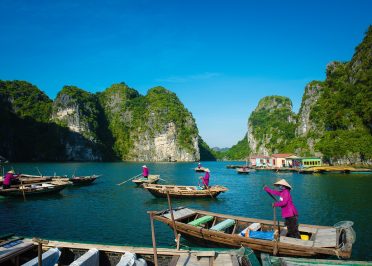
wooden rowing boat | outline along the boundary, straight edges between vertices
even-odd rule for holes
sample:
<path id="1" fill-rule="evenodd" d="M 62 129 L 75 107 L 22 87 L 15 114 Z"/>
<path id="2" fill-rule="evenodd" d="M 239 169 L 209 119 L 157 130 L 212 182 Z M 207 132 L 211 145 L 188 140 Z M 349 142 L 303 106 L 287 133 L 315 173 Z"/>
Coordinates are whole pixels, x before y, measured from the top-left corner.
<path id="1" fill-rule="evenodd" d="M 182 207 L 172 211 L 175 221 L 174 225 L 173 224 L 169 210 L 158 212 L 154 212 L 154 219 L 169 225 L 172 229 L 175 225 L 177 231 L 184 238 L 191 242 L 195 242 L 200 245 L 214 247 L 226 247 L 235 248 L 243 246 L 260 252 L 271 253 L 275 255 L 286 256 L 317 257 L 315 256 L 335 255 L 341 258 L 350 258 L 355 235 L 350 222 L 349 226 L 336 226 L 338 227 L 327 226 L 307 225 L 303 224 L 299 226 L 300 234 L 309 236 L 309 240 L 305 240 L 286 237 L 287 230 L 283 223 L 281 223 L 280 232 L 273 230 L 273 222 L 269 220 L 264 220 L 227 215 L 192 209 Z M 244 230 L 249 227 L 252 227 L 247 237 Z"/>
<path id="2" fill-rule="evenodd" d="M 140 186 L 144 184 L 156 184 L 160 179 L 160 175 L 149 175 L 148 178 L 141 177 L 139 178 L 133 179 L 132 182 L 136 184 L 138 186 Z"/>
<path id="3" fill-rule="evenodd" d="M 94 175 L 90 176 L 75 176 L 69 179 L 75 185 L 86 185 L 90 184 L 96 180 L 98 176 Z"/>
<path id="4" fill-rule="evenodd" d="M 69 183 L 63 182 L 59 183 L 55 182 L 42 182 L 44 183 L 28 184 L 22 185 L 17 188 L 1 189 L 0 190 L 0 196 L 2 196 L 23 197 L 24 195 L 27 197 L 31 196 L 35 196 L 49 194 L 58 193 L 65 188 L 68 184 Z"/>
<path id="5" fill-rule="evenodd" d="M 160 197 L 162 198 L 167 197 L 167 191 L 172 198 L 213 198 L 217 197 L 221 193 L 226 192 L 228 189 L 222 186 L 213 186 L 208 189 L 202 189 L 196 186 L 189 186 L 167 185 L 144 184 L 144 188 L 150 192 L 150 193 L 156 197 Z"/>

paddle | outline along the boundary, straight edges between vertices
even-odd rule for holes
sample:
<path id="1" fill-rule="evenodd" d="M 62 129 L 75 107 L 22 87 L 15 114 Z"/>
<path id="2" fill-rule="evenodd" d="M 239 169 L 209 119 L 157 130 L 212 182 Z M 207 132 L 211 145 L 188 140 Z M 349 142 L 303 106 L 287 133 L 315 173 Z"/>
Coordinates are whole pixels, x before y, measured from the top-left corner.
<path id="1" fill-rule="evenodd" d="M 24 190 L 26 188 L 23 186 L 23 182 L 21 178 L 18 179 L 21 181 L 22 192 L 24 201 L 26 201 L 26 198 Z M 15 172 L 14 168 L 12 166 L 12 170 Z"/>
<path id="2" fill-rule="evenodd" d="M 212 199 L 214 199 L 214 198 L 210 191 L 209 186 L 205 186 L 207 187 L 207 191 L 208 191 L 210 196 L 211 196 Z M 200 184 L 200 182 L 198 182 L 198 186 L 201 187 Z M 204 184 L 203 185 L 204 187 Z"/>
<path id="3" fill-rule="evenodd" d="M 275 226 L 276 214 L 276 210 L 274 206 L 273 208 L 274 214 L 274 228 Z M 266 191 L 271 198 L 276 202 L 277 202 L 277 199 L 270 193 Z M 278 226 L 278 230 L 280 230 L 279 224 L 279 220 L 277 220 Z"/>
<path id="4" fill-rule="evenodd" d="M 141 173 L 125 181 L 118 184 L 116 185 L 120 186 L 133 179 L 143 174 Z"/>
<path id="5" fill-rule="evenodd" d="M 43 176 L 39 169 L 37 168 L 39 167 L 35 167 L 39 173 L 42 178 Z"/>
<path id="6" fill-rule="evenodd" d="M 273 227 L 275 230 L 276 219 L 277 221 L 277 226 L 279 234 L 280 234 L 280 230 L 279 221 L 276 216 L 276 209 L 274 205 L 273 208 Z M 276 238 L 276 242 L 274 247 L 273 254 L 276 255 L 278 251 L 277 240 Z M 277 200 L 272 194 L 267 191 L 266 191 L 271 198 L 276 202 L 277 202 Z"/>

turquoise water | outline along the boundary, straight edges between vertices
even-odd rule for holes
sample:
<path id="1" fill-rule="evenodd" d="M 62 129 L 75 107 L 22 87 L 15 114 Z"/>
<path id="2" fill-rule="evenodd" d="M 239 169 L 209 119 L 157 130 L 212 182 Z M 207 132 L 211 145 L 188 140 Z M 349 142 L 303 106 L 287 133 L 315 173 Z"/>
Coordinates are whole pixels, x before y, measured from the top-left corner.
<path id="1" fill-rule="evenodd" d="M 11 232 L 25 236 L 32 236 L 69 241 L 106 243 L 124 245 L 151 245 L 151 234 L 149 217 L 146 211 L 167 209 L 166 199 L 156 199 L 148 192 L 135 186 L 131 181 L 121 186 L 115 185 L 140 173 L 142 164 L 138 163 L 42 163 L 30 164 L 11 164 L 17 172 L 37 174 L 36 166 L 45 175 L 72 175 L 75 170 L 77 175 L 103 174 L 92 185 L 83 187 L 68 187 L 58 195 L 28 199 L 25 203 L 22 199 L 0 198 L 1 234 Z M 172 200 L 173 206 L 188 206 L 199 209 L 235 215 L 268 219 L 272 219 L 271 199 L 262 189 L 264 184 L 270 185 L 278 178 L 284 178 L 294 187 L 292 194 L 295 204 L 299 211 L 301 223 L 331 225 L 343 220 L 352 220 L 357 234 L 357 240 L 354 246 L 352 258 L 360 260 L 365 259 L 372 260 L 372 231 L 369 225 L 372 220 L 371 202 L 372 182 L 372 174 L 338 174 L 304 175 L 288 173 L 276 173 L 264 171 L 251 173 L 250 175 L 240 175 L 225 166 L 234 162 L 206 162 L 202 165 L 211 169 L 211 184 L 219 184 L 228 187 L 229 191 L 219 196 L 217 200 L 202 199 L 196 200 Z M 170 184 L 197 185 L 200 174 L 193 171 L 196 163 L 148 163 L 151 174 L 158 174 Z M 173 232 L 165 225 L 155 221 L 157 244 L 161 246 L 173 245 Z"/>

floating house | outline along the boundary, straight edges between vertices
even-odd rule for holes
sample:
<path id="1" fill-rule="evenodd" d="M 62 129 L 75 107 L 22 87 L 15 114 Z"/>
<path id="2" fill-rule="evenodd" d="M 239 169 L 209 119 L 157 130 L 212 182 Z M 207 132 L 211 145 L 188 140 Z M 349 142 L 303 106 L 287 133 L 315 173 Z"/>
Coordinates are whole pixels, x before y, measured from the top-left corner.
<path id="1" fill-rule="evenodd" d="M 322 159 L 318 157 L 302 157 L 298 159 L 296 159 L 294 160 L 295 164 L 293 165 L 299 165 L 296 167 L 302 168 L 306 168 L 318 166 L 322 166 Z"/>
<path id="2" fill-rule="evenodd" d="M 272 167 L 272 162 L 270 157 L 269 156 L 261 155 L 257 155 L 255 156 L 251 156 L 250 159 L 250 163 L 252 167 Z"/>
<path id="3" fill-rule="evenodd" d="M 294 155 L 292 154 L 288 154 L 284 153 L 282 154 L 272 154 L 271 158 L 272 164 L 273 167 L 278 168 L 289 167 L 288 161 L 286 159 Z"/>

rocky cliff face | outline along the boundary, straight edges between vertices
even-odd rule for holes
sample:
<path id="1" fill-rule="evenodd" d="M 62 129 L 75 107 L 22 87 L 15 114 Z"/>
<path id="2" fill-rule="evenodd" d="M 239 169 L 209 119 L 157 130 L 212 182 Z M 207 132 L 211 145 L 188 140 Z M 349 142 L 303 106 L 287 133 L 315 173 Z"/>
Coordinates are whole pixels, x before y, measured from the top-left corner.
<path id="1" fill-rule="evenodd" d="M 251 115 L 248 121 L 248 129 L 247 138 L 251 152 L 254 154 L 258 154 L 267 155 L 273 153 L 280 152 L 282 148 L 286 145 L 291 137 L 294 137 L 296 117 L 292 110 L 292 104 L 289 98 L 278 96 L 269 96 L 260 100 L 258 105 Z"/>
<path id="2" fill-rule="evenodd" d="M 97 135 L 99 123 L 99 116 L 98 101 L 95 95 L 91 94 L 73 86 L 65 86 L 58 94 L 53 104 L 52 120 L 56 122 L 57 124 L 67 128 L 71 131 L 62 136 L 60 141 L 64 144 L 66 158 L 67 160 L 88 161 L 99 161 L 103 159 L 103 156 L 99 146 L 100 141 Z"/>
<path id="3" fill-rule="evenodd" d="M 195 122 L 192 116 L 184 107 L 175 94 L 163 88 L 159 87 L 151 89 L 146 96 L 142 96 L 136 91 L 128 87 L 124 84 L 115 84 L 100 95 L 100 101 L 107 116 L 109 121 L 109 126 L 115 140 L 114 149 L 119 157 L 124 160 L 145 161 L 195 161 L 200 159 L 198 143 L 198 133 Z"/>
<path id="4" fill-rule="evenodd" d="M 313 130 L 317 130 L 316 124 L 310 118 L 311 111 L 316 104 L 322 92 L 322 83 L 315 81 L 310 83 L 306 86 L 301 105 L 299 112 L 298 119 L 298 125 L 296 131 L 296 135 L 301 137 L 306 136 L 309 131 Z"/>

